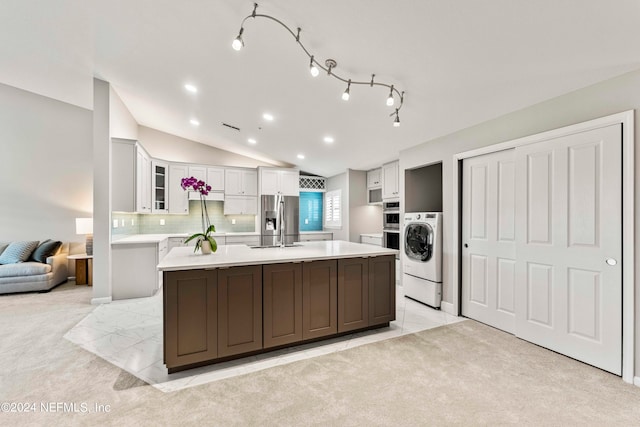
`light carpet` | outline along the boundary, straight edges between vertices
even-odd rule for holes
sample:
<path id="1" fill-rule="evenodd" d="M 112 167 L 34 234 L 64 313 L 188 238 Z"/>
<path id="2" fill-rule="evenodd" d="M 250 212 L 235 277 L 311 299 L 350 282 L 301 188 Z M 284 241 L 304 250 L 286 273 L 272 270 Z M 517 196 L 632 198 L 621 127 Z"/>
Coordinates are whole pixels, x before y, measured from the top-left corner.
<path id="1" fill-rule="evenodd" d="M 640 425 L 640 388 L 625 383 L 618 377 L 520 340 L 510 335 L 470 320 L 223 380 L 171 393 L 163 393 L 61 337 L 95 307 L 89 306 L 90 290 L 69 284 L 46 294 L 0 296 L 0 367 L 0 402 L 37 403 L 38 410 L 28 413 L 0 413 L 0 425 L 211 425 L 274 426 L 329 425 L 333 426 L 412 425 Z M 87 405 L 89 412 L 43 412 L 40 402 Z M 109 406 L 109 412 L 94 412 L 96 404 Z"/>

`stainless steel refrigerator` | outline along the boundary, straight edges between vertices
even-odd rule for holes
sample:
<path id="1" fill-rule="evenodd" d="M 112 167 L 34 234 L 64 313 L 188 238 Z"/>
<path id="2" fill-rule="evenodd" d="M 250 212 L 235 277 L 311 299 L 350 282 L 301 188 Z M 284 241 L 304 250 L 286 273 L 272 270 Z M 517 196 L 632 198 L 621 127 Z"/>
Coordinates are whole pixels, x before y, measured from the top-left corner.
<path id="1" fill-rule="evenodd" d="M 262 195 L 260 208 L 261 216 L 261 245 L 280 245 L 284 236 L 284 244 L 291 244 L 299 241 L 299 196 Z"/>

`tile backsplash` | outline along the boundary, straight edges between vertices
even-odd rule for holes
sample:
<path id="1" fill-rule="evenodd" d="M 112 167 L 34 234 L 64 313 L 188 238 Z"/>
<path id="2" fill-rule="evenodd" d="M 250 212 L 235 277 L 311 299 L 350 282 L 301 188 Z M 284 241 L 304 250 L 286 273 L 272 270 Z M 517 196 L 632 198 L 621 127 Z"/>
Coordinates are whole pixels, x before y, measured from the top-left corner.
<path id="1" fill-rule="evenodd" d="M 194 233 L 201 231 L 201 205 L 199 200 L 190 200 L 189 205 L 189 215 L 170 214 L 148 214 L 112 213 L 112 221 L 118 221 L 118 228 L 111 228 L 113 236 L 117 236 L 137 234 Z M 223 201 L 207 201 L 207 208 L 211 222 L 216 228 L 216 232 L 255 232 L 255 215 L 223 215 Z M 164 220 L 164 225 L 161 225 L 161 220 Z"/>

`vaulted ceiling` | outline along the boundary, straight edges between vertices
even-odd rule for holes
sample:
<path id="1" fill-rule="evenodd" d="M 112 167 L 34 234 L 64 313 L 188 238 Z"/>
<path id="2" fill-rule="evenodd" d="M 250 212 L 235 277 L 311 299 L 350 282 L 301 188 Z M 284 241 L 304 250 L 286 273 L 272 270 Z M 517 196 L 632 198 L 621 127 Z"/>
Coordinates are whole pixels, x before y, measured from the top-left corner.
<path id="1" fill-rule="evenodd" d="M 191 0 L 187 1 L 163 0 L 3 0 L 0 6 L 0 82 L 91 109 L 93 76 L 109 81 L 140 124 L 217 147 L 259 158 L 290 163 L 310 172 L 330 177 L 348 168 L 368 169 L 398 157 L 401 150 L 640 67 L 640 0 L 490 0 L 347 0 L 267 0 L 259 2 L 258 12 L 274 16 L 293 28 L 301 27 L 303 44 L 322 62 L 329 57 L 337 61 L 336 73 L 355 80 L 369 80 L 373 72 L 377 81 L 389 82 L 406 92 L 398 129 L 391 126 L 393 108 L 385 105 L 388 89 L 364 86 L 352 87 L 349 102 L 339 99 L 346 85 L 324 74 L 314 78 L 309 74 L 309 61 L 292 36 L 274 22 L 264 19 L 248 19 L 244 33 L 245 47 L 238 53 L 230 47 L 244 17 L 253 11 L 252 1 Z M 197 95 L 184 90 L 186 82 L 198 87 Z M 275 118 L 269 123 L 261 117 L 267 111 Z M 330 145 L 322 140 L 330 134 L 335 140 Z M 222 122 L 237 127 L 239 131 L 223 126 Z M 200 122 L 199 127 L 190 123 L 192 117 Z"/>

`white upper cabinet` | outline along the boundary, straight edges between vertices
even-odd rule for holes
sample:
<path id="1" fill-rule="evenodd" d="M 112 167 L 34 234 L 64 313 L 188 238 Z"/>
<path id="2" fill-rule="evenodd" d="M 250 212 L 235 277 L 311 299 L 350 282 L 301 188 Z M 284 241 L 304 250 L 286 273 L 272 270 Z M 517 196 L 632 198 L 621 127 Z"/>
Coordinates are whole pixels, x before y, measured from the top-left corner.
<path id="1" fill-rule="evenodd" d="M 207 183 L 208 185 L 207 178 L 207 170 L 206 166 L 202 166 L 190 165 L 188 167 L 188 177 L 193 177 L 199 180 L 201 180 Z"/>
<path id="2" fill-rule="evenodd" d="M 168 163 L 156 160 L 151 160 L 152 172 L 151 176 L 152 184 L 152 213 L 168 213 L 168 193 L 167 189 L 168 183 Z"/>
<path id="3" fill-rule="evenodd" d="M 135 140 L 112 138 L 112 210 L 122 212 L 151 213 L 152 204 L 151 199 L 151 158 Z"/>
<path id="4" fill-rule="evenodd" d="M 198 165 L 188 165 L 188 175 L 204 182 L 211 187 L 211 192 L 204 198 L 211 201 L 218 200 L 224 200 L 224 173 L 225 169 L 221 167 L 210 167 Z M 200 195 L 198 192 L 190 191 L 188 196 L 189 200 L 200 200 Z"/>
<path id="5" fill-rule="evenodd" d="M 143 213 L 150 213 L 152 204 L 151 189 L 151 160 L 148 154 L 137 144 L 136 151 L 136 212 Z"/>
<path id="6" fill-rule="evenodd" d="M 288 196 L 299 196 L 299 171 L 294 169 L 259 168 L 260 178 L 260 195 L 273 195 L 280 194 Z"/>
<path id="7" fill-rule="evenodd" d="M 225 198 L 223 212 L 224 215 L 257 215 L 257 196 L 227 196 Z"/>
<path id="8" fill-rule="evenodd" d="M 241 169 L 227 168 L 225 171 L 224 185 L 226 196 L 232 195 L 253 196 L 257 196 L 257 171 L 248 169 Z"/>
<path id="9" fill-rule="evenodd" d="M 183 190 L 181 184 L 182 178 L 189 177 L 189 166 L 182 164 L 169 164 L 168 207 L 168 212 L 178 214 L 188 214 L 188 195 L 187 191 Z"/>
<path id="10" fill-rule="evenodd" d="M 225 188 L 225 169 L 220 167 L 207 167 L 207 178 L 206 183 L 212 187 L 212 191 L 217 192 L 224 192 Z"/>
<path id="11" fill-rule="evenodd" d="M 367 188 L 371 189 L 372 188 L 380 188 L 382 185 L 382 169 L 380 168 L 376 168 L 378 169 L 374 169 L 367 172 Z"/>
<path id="12" fill-rule="evenodd" d="M 395 199 L 399 198 L 399 161 L 389 163 L 382 165 L 382 199 Z"/>

